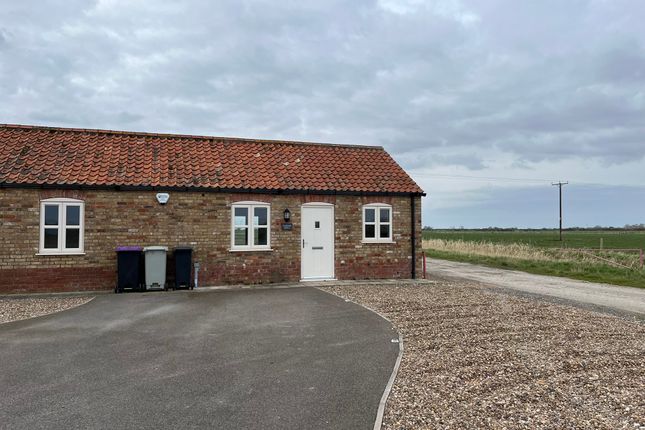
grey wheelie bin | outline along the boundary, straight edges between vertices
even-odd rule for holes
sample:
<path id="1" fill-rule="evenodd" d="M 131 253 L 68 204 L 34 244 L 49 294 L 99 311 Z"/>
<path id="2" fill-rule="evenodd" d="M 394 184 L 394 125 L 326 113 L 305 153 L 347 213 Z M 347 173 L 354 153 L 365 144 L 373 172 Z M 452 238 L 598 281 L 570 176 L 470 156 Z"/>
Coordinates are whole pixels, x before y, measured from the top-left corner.
<path id="1" fill-rule="evenodd" d="M 164 246 L 149 246 L 143 248 L 145 259 L 145 282 L 146 290 L 159 289 L 166 289 L 166 255 L 168 248 Z"/>
<path id="2" fill-rule="evenodd" d="M 174 248 L 175 272 L 175 289 L 180 288 L 187 288 L 192 289 L 191 279 L 192 263 L 192 248 L 187 246 L 179 246 Z"/>

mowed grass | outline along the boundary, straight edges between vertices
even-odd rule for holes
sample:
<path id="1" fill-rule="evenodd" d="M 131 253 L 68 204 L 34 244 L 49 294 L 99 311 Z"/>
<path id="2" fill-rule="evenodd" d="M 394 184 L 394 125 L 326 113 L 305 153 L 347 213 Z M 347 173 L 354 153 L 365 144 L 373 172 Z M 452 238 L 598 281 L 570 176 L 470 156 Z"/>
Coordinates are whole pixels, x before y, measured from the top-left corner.
<path id="1" fill-rule="evenodd" d="M 423 230 L 423 239 L 459 240 L 477 242 L 505 243 L 509 244 L 518 243 L 549 248 L 563 247 L 576 248 L 599 248 L 601 239 L 604 248 L 619 249 L 645 249 L 645 231 L 563 231 L 563 242 L 559 242 L 559 234 L 557 230 L 540 230 L 536 231 L 526 230 L 504 231 L 468 230 Z"/>
<path id="2" fill-rule="evenodd" d="M 430 257 L 478 264 L 500 268 L 525 271 L 531 273 L 565 277 L 594 282 L 645 288 L 645 271 L 638 267 L 638 253 L 631 252 L 564 252 L 557 249 L 564 246 L 557 240 L 557 231 L 521 231 L 503 232 L 481 231 L 424 231 L 424 248 Z M 598 248 L 602 236 L 604 249 L 628 249 L 645 247 L 645 233 L 639 232 L 566 232 L 566 248 Z"/>

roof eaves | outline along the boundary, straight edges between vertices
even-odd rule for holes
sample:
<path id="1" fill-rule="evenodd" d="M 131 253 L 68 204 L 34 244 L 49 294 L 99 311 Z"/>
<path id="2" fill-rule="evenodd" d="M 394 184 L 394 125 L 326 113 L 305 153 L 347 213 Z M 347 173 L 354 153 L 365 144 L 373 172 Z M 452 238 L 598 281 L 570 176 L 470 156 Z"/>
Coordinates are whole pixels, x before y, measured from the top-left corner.
<path id="1" fill-rule="evenodd" d="M 98 184 L 62 183 L 11 182 L 10 182 L 0 181 L 0 188 L 48 189 L 71 189 L 94 190 L 141 191 L 178 191 L 201 192 L 226 193 L 290 194 L 342 195 L 406 196 L 413 195 L 426 196 L 425 192 L 421 191 L 378 191 L 356 190 L 307 189 L 249 188 L 232 188 L 185 186 L 164 186 L 142 185 Z"/>

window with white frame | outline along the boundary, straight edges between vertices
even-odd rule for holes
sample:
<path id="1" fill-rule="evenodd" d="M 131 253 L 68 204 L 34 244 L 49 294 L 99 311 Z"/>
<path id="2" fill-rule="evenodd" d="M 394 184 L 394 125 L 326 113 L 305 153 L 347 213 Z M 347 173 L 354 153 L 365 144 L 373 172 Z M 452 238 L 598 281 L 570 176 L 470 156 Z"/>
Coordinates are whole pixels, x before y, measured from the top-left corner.
<path id="1" fill-rule="evenodd" d="M 363 242 L 392 242 L 392 209 L 390 205 L 382 204 L 370 204 L 363 206 Z"/>
<path id="2" fill-rule="evenodd" d="M 270 249 L 270 204 L 259 202 L 239 202 L 232 205 L 232 217 L 231 250 L 265 250 Z"/>
<path id="3" fill-rule="evenodd" d="M 44 254 L 76 254 L 84 252 L 84 202 L 80 200 L 65 198 L 54 198 L 41 201 L 40 210 L 40 240 L 39 253 Z"/>

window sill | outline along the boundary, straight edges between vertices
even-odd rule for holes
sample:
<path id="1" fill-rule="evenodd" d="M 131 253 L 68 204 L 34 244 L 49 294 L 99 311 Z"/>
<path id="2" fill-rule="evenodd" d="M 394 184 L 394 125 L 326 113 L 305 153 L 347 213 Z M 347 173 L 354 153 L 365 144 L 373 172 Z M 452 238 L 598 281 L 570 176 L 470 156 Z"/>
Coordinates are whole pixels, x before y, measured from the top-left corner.
<path id="1" fill-rule="evenodd" d="M 86 255 L 86 253 L 84 252 L 68 252 L 48 253 L 42 253 L 40 252 L 35 254 L 37 256 L 77 256 Z"/>
<path id="2" fill-rule="evenodd" d="M 396 242 L 392 240 L 362 240 L 362 242 L 360 243 L 367 244 L 396 244 Z"/>
<path id="3" fill-rule="evenodd" d="M 274 250 L 271 248 L 249 248 L 239 249 L 231 248 L 227 251 L 232 252 L 271 252 Z"/>

